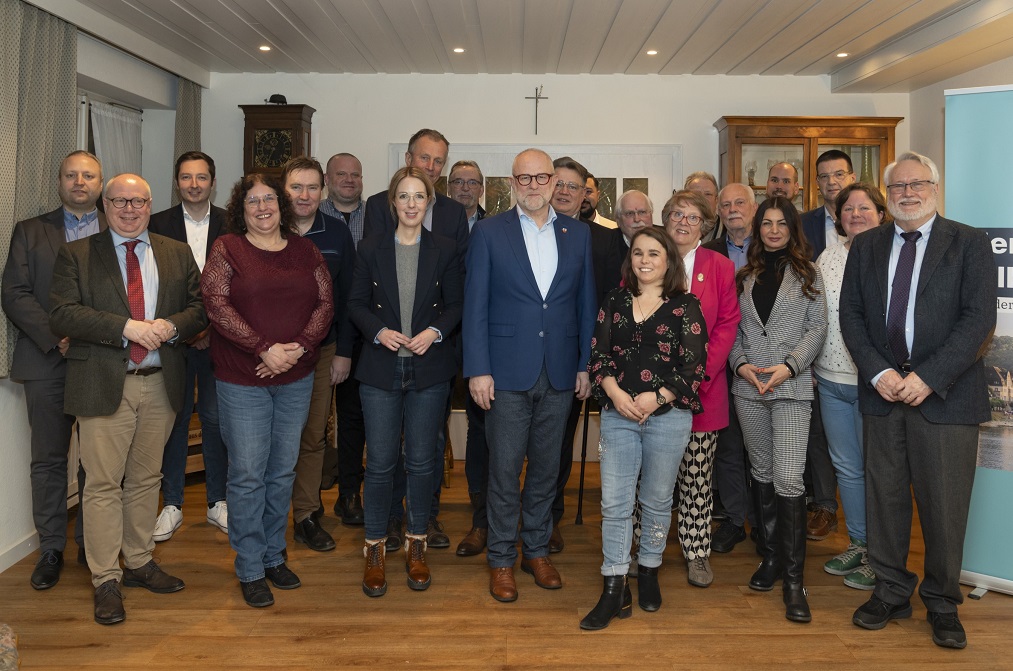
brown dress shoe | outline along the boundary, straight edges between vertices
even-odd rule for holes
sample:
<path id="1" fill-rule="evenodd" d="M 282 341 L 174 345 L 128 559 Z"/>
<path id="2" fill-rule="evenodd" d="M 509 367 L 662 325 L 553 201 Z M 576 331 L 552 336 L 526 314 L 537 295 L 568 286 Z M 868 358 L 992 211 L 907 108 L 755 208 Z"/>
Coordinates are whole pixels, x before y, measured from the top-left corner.
<path id="1" fill-rule="evenodd" d="M 564 542 L 561 534 L 558 525 L 554 525 L 548 544 L 548 549 L 550 553 L 560 553 L 564 548 Z"/>
<path id="2" fill-rule="evenodd" d="M 552 564 L 548 557 L 540 557 L 532 559 L 523 559 L 521 565 L 522 570 L 526 573 L 533 575 L 536 585 L 544 589 L 558 589 L 562 587 L 560 575 Z"/>
<path id="3" fill-rule="evenodd" d="M 513 569 L 512 567 L 499 567 L 490 569 L 490 594 L 497 600 L 501 602 L 512 602 L 517 600 L 517 592 Z"/>
<path id="4" fill-rule="evenodd" d="M 95 590 L 94 599 L 94 618 L 97 623 L 107 625 L 123 622 L 125 618 L 125 611 L 123 605 L 122 595 L 119 588 L 119 584 L 114 578 L 103 583 Z"/>
<path id="5" fill-rule="evenodd" d="M 379 597 L 385 595 L 387 588 L 387 583 L 385 579 L 385 572 L 384 561 L 386 551 L 384 541 L 371 544 L 367 543 L 364 548 L 363 553 L 366 561 L 362 586 L 363 592 L 369 597 Z"/>
<path id="6" fill-rule="evenodd" d="M 456 550 L 456 556 L 466 557 L 477 555 L 486 550 L 487 538 L 488 533 L 486 528 L 473 527 L 459 544 Z"/>
<path id="7" fill-rule="evenodd" d="M 127 587 L 143 587 L 154 593 L 171 593 L 184 589 L 185 585 L 181 579 L 167 574 L 160 569 L 153 559 L 137 569 L 125 568 L 123 572 L 123 585 Z"/>
<path id="8" fill-rule="evenodd" d="M 808 539 L 813 540 L 822 540 L 828 537 L 832 532 L 837 530 L 838 526 L 838 521 L 835 513 L 822 507 L 817 507 L 809 517 L 807 524 L 806 534 Z"/>
<path id="9" fill-rule="evenodd" d="M 413 590 L 420 591 L 425 590 L 431 585 L 431 574 L 425 559 L 425 552 L 427 548 L 427 544 L 424 538 L 413 537 L 409 536 L 406 540 L 405 557 L 405 564 L 407 576 L 407 584 Z"/>

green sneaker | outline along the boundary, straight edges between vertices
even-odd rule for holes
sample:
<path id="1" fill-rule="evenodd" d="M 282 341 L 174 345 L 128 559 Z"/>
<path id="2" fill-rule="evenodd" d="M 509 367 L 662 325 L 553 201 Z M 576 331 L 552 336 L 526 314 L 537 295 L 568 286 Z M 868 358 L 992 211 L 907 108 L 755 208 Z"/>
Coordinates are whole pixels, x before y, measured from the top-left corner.
<path id="1" fill-rule="evenodd" d="M 853 538 L 849 538 L 849 545 L 846 551 L 827 561 L 824 565 L 825 572 L 834 575 L 839 575 L 844 576 L 848 575 L 866 563 L 867 550 L 867 546 L 866 542 L 857 540 Z"/>
<path id="2" fill-rule="evenodd" d="M 868 564 L 864 564 L 855 571 L 847 575 L 844 580 L 844 585 L 856 589 L 869 591 L 874 589 L 877 579 L 875 572 Z"/>

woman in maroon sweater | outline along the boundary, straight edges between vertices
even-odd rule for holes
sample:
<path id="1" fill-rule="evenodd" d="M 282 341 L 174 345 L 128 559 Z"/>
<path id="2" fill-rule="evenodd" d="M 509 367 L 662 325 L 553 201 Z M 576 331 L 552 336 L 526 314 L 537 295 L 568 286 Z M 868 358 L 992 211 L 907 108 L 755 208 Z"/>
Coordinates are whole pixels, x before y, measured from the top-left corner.
<path id="1" fill-rule="evenodd" d="M 216 239 L 202 275 L 202 293 L 213 328 L 211 351 L 216 377 L 222 433 L 229 453 L 227 500 L 230 510 L 229 542 L 237 554 L 235 565 L 246 603 L 257 608 L 274 604 L 265 577 L 281 590 L 300 587 L 299 578 L 284 564 L 285 534 L 301 432 L 306 422 L 319 343 L 327 333 L 333 317 L 332 286 L 327 266 L 315 245 L 299 236 L 293 227 L 290 201 L 274 176 L 250 174 L 235 185 L 227 208 L 229 233 Z"/>

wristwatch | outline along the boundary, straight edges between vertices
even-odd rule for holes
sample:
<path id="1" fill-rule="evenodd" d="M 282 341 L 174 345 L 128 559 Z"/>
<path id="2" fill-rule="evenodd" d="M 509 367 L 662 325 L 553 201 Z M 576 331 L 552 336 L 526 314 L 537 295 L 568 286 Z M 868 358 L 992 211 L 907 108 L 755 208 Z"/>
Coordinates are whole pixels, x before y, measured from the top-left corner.
<path id="1" fill-rule="evenodd" d="M 663 406 L 669 403 L 669 402 L 665 397 L 661 391 L 662 390 L 656 390 L 656 400 L 659 406 Z"/>

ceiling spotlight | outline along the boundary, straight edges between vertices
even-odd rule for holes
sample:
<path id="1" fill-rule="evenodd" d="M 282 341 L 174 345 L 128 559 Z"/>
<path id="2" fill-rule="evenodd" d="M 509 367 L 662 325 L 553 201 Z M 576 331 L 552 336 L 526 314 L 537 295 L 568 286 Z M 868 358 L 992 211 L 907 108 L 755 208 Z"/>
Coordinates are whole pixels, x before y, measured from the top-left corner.
<path id="1" fill-rule="evenodd" d="M 458 47 L 453 49 L 453 52 L 458 54 L 466 52 L 465 51 L 465 49 L 460 47 Z"/>
<path id="2" fill-rule="evenodd" d="M 850 54 L 846 52 L 840 52 L 836 54 L 836 57 L 841 58 L 845 58 L 849 56 Z"/>
<path id="3" fill-rule="evenodd" d="M 654 49 L 649 49 L 651 50 L 647 50 L 646 53 L 648 55 L 653 56 L 658 54 L 658 51 Z"/>
<path id="4" fill-rule="evenodd" d="M 271 51 L 271 47 L 267 45 L 261 45 L 259 48 L 260 51 L 265 52 Z"/>

